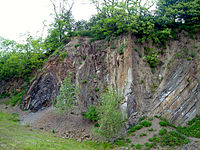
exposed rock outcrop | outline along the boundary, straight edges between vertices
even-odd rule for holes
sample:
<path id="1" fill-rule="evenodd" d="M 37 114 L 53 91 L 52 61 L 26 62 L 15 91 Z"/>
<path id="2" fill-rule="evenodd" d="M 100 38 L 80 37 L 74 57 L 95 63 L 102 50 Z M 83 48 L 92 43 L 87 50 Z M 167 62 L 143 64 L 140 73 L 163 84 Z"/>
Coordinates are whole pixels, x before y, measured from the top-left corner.
<path id="1" fill-rule="evenodd" d="M 194 39 L 190 39 L 189 36 L 183 36 L 183 33 L 179 35 L 179 40 L 172 40 L 168 42 L 165 49 L 155 47 L 150 42 L 142 45 L 135 42 L 136 38 L 131 36 L 121 36 L 109 41 L 103 40 L 90 42 L 89 38 L 75 38 L 60 51 L 60 54 L 66 52 L 66 57 L 64 58 L 59 55 L 52 56 L 48 62 L 44 66 L 30 86 L 25 96 L 21 108 L 36 111 L 43 107 L 50 106 L 52 101 L 59 93 L 60 86 L 65 77 L 67 77 L 71 71 L 72 72 L 73 80 L 76 84 L 78 88 L 78 101 L 77 103 L 82 111 L 86 110 L 90 105 L 100 103 L 100 95 L 107 86 L 111 86 L 123 95 L 124 99 L 121 103 L 122 112 L 129 117 L 128 122 L 131 124 L 136 122 L 138 118 L 144 115 L 160 115 L 167 118 L 172 122 L 178 124 L 185 123 L 188 119 L 192 119 L 195 115 L 200 113 L 200 53 L 200 39 L 197 34 Z M 160 52 L 159 57 L 159 62 L 158 67 L 153 70 L 150 68 L 145 58 L 144 49 L 146 47 L 150 47 L 155 49 Z M 196 55 L 189 58 L 191 52 Z"/>

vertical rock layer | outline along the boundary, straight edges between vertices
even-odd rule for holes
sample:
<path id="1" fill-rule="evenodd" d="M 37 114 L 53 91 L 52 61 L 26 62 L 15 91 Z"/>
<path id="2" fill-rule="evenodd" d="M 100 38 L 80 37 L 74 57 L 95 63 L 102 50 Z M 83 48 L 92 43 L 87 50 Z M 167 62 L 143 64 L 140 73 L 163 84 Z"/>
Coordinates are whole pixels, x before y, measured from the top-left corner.
<path id="1" fill-rule="evenodd" d="M 172 40 L 168 42 L 165 49 L 156 47 L 151 44 L 152 43 L 140 44 L 135 43 L 136 38 L 131 36 L 121 36 L 109 41 L 104 40 L 92 42 L 92 44 L 88 38 L 75 38 L 62 49 L 59 53 L 61 54 L 66 52 L 66 57 L 62 58 L 59 54 L 51 57 L 47 63 L 43 67 L 31 84 L 25 96 L 22 104 L 22 108 L 30 109 L 36 111 L 44 107 L 51 105 L 51 101 L 58 95 L 60 86 L 65 77 L 67 77 L 71 71 L 73 75 L 73 82 L 78 86 L 78 105 L 82 111 L 86 110 L 88 106 L 98 104 L 100 101 L 100 96 L 107 86 L 112 86 L 113 88 L 121 93 L 124 99 L 121 103 L 121 108 L 125 115 L 129 118 L 128 122 L 132 124 L 140 117 L 144 115 L 160 115 L 167 118 L 172 122 L 178 124 L 186 122 L 188 119 L 192 119 L 197 114 L 199 114 L 200 106 L 200 63 L 200 48 L 200 38 L 196 35 L 194 40 L 180 34 L 179 40 Z M 145 47 L 150 47 L 159 53 L 159 64 L 153 71 L 149 66 L 146 60 L 144 51 Z M 195 54 L 194 57 L 191 53 Z"/>

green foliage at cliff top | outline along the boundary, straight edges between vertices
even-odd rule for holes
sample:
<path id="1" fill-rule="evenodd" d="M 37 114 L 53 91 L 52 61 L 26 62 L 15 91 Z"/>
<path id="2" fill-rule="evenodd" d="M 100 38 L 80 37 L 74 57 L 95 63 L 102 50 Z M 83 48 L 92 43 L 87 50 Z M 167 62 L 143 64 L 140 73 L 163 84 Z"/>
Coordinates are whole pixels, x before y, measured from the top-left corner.
<path id="1" fill-rule="evenodd" d="M 96 0 L 90 0 L 96 7 L 98 13 L 92 17 L 91 17 L 89 21 L 83 21 L 85 20 L 75 22 L 72 12 L 63 6 L 62 13 L 54 13 L 54 20 L 49 27 L 49 33 L 45 39 L 39 38 L 28 37 L 25 44 L 17 44 L 16 42 L 0 38 L 0 79 L 8 79 L 12 77 L 24 77 L 35 69 L 41 67 L 45 61 L 45 59 L 55 51 L 62 48 L 67 43 L 70 41 L 70 37 L 75 36 L 88 36 L 94 39 L 105 39 L 109 40 L 111 36 L 117 36 L 123 34 L 132 34 L 138 38 L 135 42 L 144 43 L 152 40 L 154 44 L 161 47 L 171 38 L 177 39 L 177 33 L 183 30 L 187 30 L 192 38 L 195 32 L 196 34 L 200 26 L 200 0 L 157 0 L 159 1 L 151 0 L 146 1 L 130 0 L 125 0 L 121 1 L 115 0 L 105 0 L 102 3 Z M 156 67 L 158 63 L 157 54 L 153 54 L 148 56 L 147 55 L 147 60 L 152 68 Z M 152 12 L 152 6 L 156 7 L 155 11 Z M 121 49 L 118 54 L 123 54 L 123 50 Z M 55 7 L 55 11 L 61 7 Z M 65 5 L 60 2 L 60 6 Z"/>

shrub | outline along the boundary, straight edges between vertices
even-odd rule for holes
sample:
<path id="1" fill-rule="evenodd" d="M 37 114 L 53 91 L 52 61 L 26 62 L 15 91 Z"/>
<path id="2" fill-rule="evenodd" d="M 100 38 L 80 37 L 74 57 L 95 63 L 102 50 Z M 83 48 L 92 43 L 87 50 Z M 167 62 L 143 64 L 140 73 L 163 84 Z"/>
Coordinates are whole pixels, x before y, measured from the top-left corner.
<path id="1" fill-rule="evenodd" d="M 157 135 L 152 136 L 154 137 L 147 139 L 151 142 L 158 142 L 159 144 L 160 140 L 158 136 L 157 138 Z"/>
<path id="2" fill-rule="evenodd" d="M 146 143 L 144 144 L 145 146 L 144 150 L 150 150 L 153 146 L 155 144 L 151 143 Z"/>
<path id="3" fill-rule="evenodd" d="M 98 113 L 95 106 L 91 105 L 88 110 L 88 111 L 82 114 L 82 115 L 84 119 L 88 119 L 93 122 L 98 121 Z"/>
<path id="4" fill-rule="evenodd" d="M 73 106 L 75 102 L 76 94 L 76 90 L 75 86 L 72 82 L 71 76 L 69 77 L 64 79 L 63 84 L 62 84 L 60 89 L 60 93 L 57 97 L 53 104 L 54 104 L 55 107 L 58 113 L 63 113 L 68 112 L 73 109 Z"/>
<path id="5" fill-rule="evenodd" d="M 169 125 L 169 122 L 165 119 L 163 120 L 158 123 L 162 126 L 166 126 L 165 127 Z"/>
<path id="6" fill-rule="evenodd" d="M 114 143 L 119 146 L 126 146 L 126 144 L 125 140 L 121 140 L 118 139 L 114 140 Z"/>
<path id="7" fill-rule="evenodd" d="M 135 145 L 133 144 L 129 145 L 132 147 L 135 147 Z"/>
<path id="8" fill-rule="evenodd" d="M 124 47 L 126 46 L 122 45 L 118 51 L 118 52 L 121 56 L 124 52 Z"/>
<path id="9" fill-rule="evenodd" d="M 159 61 L 157 52 L 156 52 L 154 48 L 144 47 L 144 52 L 146 56 L 145 59 L 146 57 L 147 62 L 148 62 L 150 67 L 152 68 L 156 68 L 158 64 Z"/>
<path id="10" fill-rule="evenodd" d="M 163 135 L 167 133 L 167 129 L 163 128 L 159 131 L 159 135 Z"/>
<path id="11" fill-rule="evenodd" d="M 155 129 L 152 128 L 148 129 L 148 131 L 155 131 L 153 130 Z"/>
<path id="12" fill-rule="evenodd" d="M 131 143 L 131 140 L 130 139 L 126 139 L 126 143 Z"/>
<path id="13" fill-rule="evenodd" d="M 135 125 L 131 125 L 133 126 L 130 126 L 128 130 L 129 130 L 128 133 L 131 133 L 136 131 Z"/>
<path id="14" fill-rule="evenodd" d="M 93 132 L 94 132 L 95 135 L 99 136 L 104 140 L 108 140 L 111 138 L 112 138 L 118 134 L 124 125 L 124 123 L 122 113 L 120 110 L 120 102 L 122 98 L 119 94 L 119 93 L 114 92 L 114 90 L 110 89 L 108 91 L 101 96 L 101 104 L 98 110 L 99 110 L 99 121 L 98 119 L 99 128 L 94 128 Z"/>
<path id="15" fill-rule="evenodd" d="M 152 124 L 152 122 L 146 121 L 147 120 L 140 122 L 140 126 L 141 125 L 145 127 L 150 127 Z"/>
<path id="16" fill-rule="evenodd" d="M 143 128 L 143 126 L 142 125 L 138 125 L 134 127 L 136 128 L 134 129 L 139 130 Z"/>
<path id="17" fill-rule="evenodd" d="M 135 149 L 142 149 L 142 146 L 139 144 L 138 143 L 135 147 L 137 148 Z"/>
<path id="18" fill-rule="evenodd" d="M 158 56 L 156 53 L 154 54 L 153 54 L 146 56 L 146 59 L 149 64 L 150 67 L 152 68 L 156 68 L 158 64 L 159 61 Z"/>
<path id="19" fill-rule="evenodd" d="M 76 48 L 78 48 L 80 45 L 80 43 L 78 43 L 73 46 Z"/>

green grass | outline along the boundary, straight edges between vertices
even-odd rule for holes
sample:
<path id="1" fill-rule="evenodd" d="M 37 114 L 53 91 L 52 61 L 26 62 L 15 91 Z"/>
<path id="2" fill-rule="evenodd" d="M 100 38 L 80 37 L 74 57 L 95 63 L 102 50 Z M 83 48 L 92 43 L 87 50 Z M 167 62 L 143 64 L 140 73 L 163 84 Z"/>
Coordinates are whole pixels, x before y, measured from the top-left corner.
<path id="1" fill-rule="evenodd" d="M 0 111 L 0 149 L 5 150 L 9 150 L 13 149 L 18 150 L 97 150 L 110 149 L 112 145 L 105 143 L 97 143 L 89 141 L 85 141 L 81 143 L 80 143 L 76 141 L 68 139 L 65 139 L 61 137 L 56 136 L 55 134 L 44 132 L 40 130 L 34 130 L 25 126 L 20 125 L 17 118 L 17 114 L 9 114 L 1 113 Z"/>
<path id="2" fill-rule="evenodd" d="M 78 43 L 73 46 L 76 48 L 78 48 L 80 45 L 80 43 Z"/>
<path id="3" fill-rule="evenodd" d="M 150 127 L 152 124 L 153 123 L 145 120 L 139 123 L 139 124 L 145 127 Z"/>
<path id="4" fill-rule="evenodd" d="M 142 145 L 138 144 L 134 147 L 136 147 L 136 149 L 142 149 Z"/>
<path id="5" fill-rule="evenodd" d="M 0 99 L 9 97 L 10 95 L 10 93 L 4 92 L 0 95 Z"/>
<path id="6" fill-rule="evenodd" d="M 163 120 L 159 122 L 160 126 L 165 126 L 163 127 L 169 126 L 169 122 L 165 119 L 166 120 Z"/>
<path id="7" fill-rule="evenodd" d="M 122 137 L 114 140 L 114 144 L 116 144 L 118 146 L 127 146 L 126 142 L 124 138 L 125 137 Z"/>
<path id="8" fill-rule="evenodd" d="M 161 146 L 172 146 L 170 147 L 185 145 L 183 144 L 188 144 L 189 142 L 189 140 L 184 137 L 186 136 L 184 136 L 179 133 L 175 131 L 171 131 L 164 133 L 163 131 L 163 134 L 160 139 Z"/>
<path id="9" fill-rule="evenodd" d="M 8 100 L 4 102 L 4 104 L 9 105 L 10 103 L 11 106 L 15 106 L 17 104 L 21 104 L 23 97 L 26 91 L 27 90 L 25 90 L 21 91 L 21 92 L 16 94 L 11 98 Z"/>
<path id="10" fill-rule="evenodd" d="M 178 132 L 184 134 L 184 135 L 193 137 L 200 138 L 200 116 L 197 116 L 186 124 L 188 125 L 183 127 L 182 126 L 178 126 L 177 129 Z"/>

